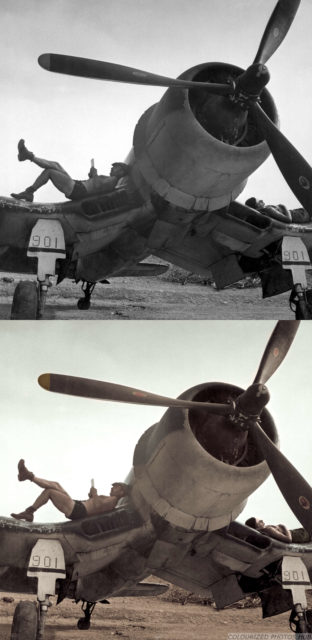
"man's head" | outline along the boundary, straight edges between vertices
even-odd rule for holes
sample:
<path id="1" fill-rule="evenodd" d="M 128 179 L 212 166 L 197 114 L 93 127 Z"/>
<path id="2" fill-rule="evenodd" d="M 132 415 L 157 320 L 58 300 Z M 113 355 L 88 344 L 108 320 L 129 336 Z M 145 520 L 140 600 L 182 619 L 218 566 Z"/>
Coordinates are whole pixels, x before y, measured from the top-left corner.
<path id="1" fill-rule="evenodd" d="M 119 499 L 129 494 L 129 487 L 127 484 L 120 482 L 114 482 L 116 483 L 112 483 L 112 487 L 110 492 L 110 496 L 115 497 Z"/>
<path id="2" fill-rule="evenodd" d="M 119 179 L 129 174 L 129 167 L 130 166 L 125 163 L 121 162 L 116 162 L 112 164 L 112 165 L 110 173 L 110 176 L 115 177 Z"/>
<path id="3" fill-rule="evenodd" d="M 265 525 L 264 521 L 258 518 L 252 517 L 245 521 L 245 523 L 246 525 L 254 529 L 258 530 L 262 529 Z"/>
<path id="4" fill-rule="evenodd" d="M 250 207 L 256 210 L 261 210 L 264 206 L 265 208 L 265 204 L 263 200 L 260 200 L 254 197 L 251 197 L 245 201 L 245 205 Z"/>

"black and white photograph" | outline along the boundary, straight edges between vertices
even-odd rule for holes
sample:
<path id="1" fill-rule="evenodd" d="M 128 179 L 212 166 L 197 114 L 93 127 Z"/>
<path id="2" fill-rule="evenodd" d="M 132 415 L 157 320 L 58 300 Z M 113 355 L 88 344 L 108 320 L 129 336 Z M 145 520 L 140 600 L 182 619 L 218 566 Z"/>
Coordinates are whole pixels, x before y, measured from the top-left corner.
<path id="1" fill-rule="evenodd" d="M 312 501 L 310 408 L 312 291 L 311 41 L 312 7 L 310 0 L 121 0 L 1 0 L 0 78 L 2 83 L 0 201 L 0 368 L 2 393 L 0 551 L 0 640 L 104 640 L 115 636 L 131 640 L 288 640 L 299 637 L 309 640 L 312 633 Z"/>

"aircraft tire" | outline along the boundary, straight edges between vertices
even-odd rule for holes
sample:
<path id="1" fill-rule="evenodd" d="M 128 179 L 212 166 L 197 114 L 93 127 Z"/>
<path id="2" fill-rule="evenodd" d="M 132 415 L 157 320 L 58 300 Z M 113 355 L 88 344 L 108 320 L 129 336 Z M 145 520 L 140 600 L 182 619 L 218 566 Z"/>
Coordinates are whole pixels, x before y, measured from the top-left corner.
<path id="1" fill-rule="evenodd" d="M 11 310 L 11 320 L 33 320 L 38 318 L 38 287 L 36 281 L 21 281 L 15 288 Z"/>
<path id="2" fill-rule="evenodd" d="M 36 602 L 26 601 L 20 601 L 17 605 L 15 609 L 11 631 L 11 640 L 36 640 L 38 624 L 38 615 Z"/>
<path id="3" fill-rule="evenodd" d="M 77 628 L 80 630 L 88 630 L 90 627 L 90 621 L 85 619 L 86 618 L 80 618 L 77 623 Z"/>
<path id="4" fill-rule="evenodd" d="M 310 309 L 310 306 L 306 304 L 307 303 L 303 300 L 299 300 L 299 301 L 296 306 L 296 314 L 295 312 L 296 319 L 301 320 L 309 319 L 309 321 L 312 317 Z"/>
<path id="5" fill-rule="evenodd" d="M 90 300 L 84 298 L 80 298 L 77 303 L 77 305 L 78 309 L 83 310 L 87 310 L 90 308 L 90 304 L 91 306 Z"/>

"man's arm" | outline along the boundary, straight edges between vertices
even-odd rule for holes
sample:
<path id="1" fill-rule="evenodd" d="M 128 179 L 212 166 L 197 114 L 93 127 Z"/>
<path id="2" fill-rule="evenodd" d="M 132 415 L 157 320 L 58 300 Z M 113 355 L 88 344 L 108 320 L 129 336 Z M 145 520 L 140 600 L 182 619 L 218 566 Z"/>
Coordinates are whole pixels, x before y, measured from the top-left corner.
<path id="1" fill-rule="evenodd" d="M 89 178 L 93 178 L 98 175 L 97 169 L 93 166 L 92 165 L 89 171 L 88 176 Z"/>
<path id="2" fill-rule="evenodd" d="M 269 525 L 260 530 L 262 531 L 261 532 L 268 536 L 281 541 L 283 542 L 287 542 L 288 543 L 292 541 L 291 534 L 290 532 L 285 525 L 279 525 L 275 526 Z"/>
<path id="3" fill-rule="evenodd" d="M 271 205 L 267 205 L 261 209 L 261 213 L 262 212 L 270 217 L 272 217 L 285 223 L 289 223 L 292 221 L 292 217 L 290 212 L 285 205 L 280 204 L 275 206 Z"/>

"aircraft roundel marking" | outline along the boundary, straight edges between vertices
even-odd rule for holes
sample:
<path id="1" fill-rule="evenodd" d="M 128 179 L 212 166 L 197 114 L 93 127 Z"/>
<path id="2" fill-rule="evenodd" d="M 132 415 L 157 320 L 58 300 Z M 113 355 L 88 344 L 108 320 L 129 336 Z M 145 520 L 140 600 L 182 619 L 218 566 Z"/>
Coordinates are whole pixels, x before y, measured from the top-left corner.
<path id="1" fill-rule="evenodd" d="M 300 186 L 306 190 L 309 190 L 311 186 L 310 183 L 310 181 L 304 176 L 300 176 L 299 178 L 299 182 Z"/>
<path id="2" fill-rule="evenodd" d="M 133 394 L 134 396 L 145 397 L 147 397 L 145 396 L 148 395 L 143 392 L 138 392 L 134 391 Z"/>
<path id="3" fill-rule="evenodd" d="M 309 500 L 305 497 L 304 496 L 300 496 L 299 499 L 299 503 L 302 508 L 306 510 L 309 510 L 311 505 L 310 504 Z"/>
<path id="4" fill-rule="evenodd" d="M 276 359 L 279 355 L 279 350 L 276 346 L 273 351 L 273 355 Z"/>

